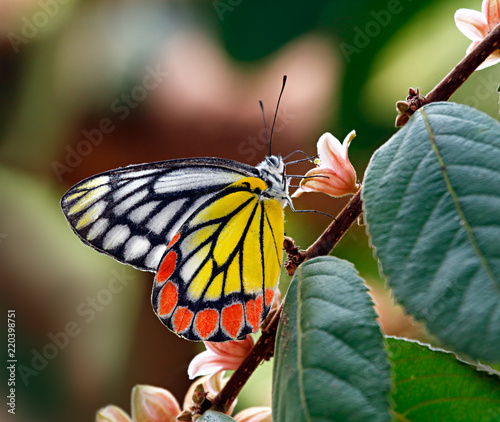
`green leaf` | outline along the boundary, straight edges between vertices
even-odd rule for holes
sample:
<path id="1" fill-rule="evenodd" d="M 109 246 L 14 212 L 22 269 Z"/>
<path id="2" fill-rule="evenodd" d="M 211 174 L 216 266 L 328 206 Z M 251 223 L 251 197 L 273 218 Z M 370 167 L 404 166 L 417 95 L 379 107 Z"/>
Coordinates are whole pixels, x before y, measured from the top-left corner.
<path id="1" fill-rule="evenodd" d="M 351 263 L 332 257 L 321 257 L 305 262 L 298 268 L 288 291 L 277 335 L 273 375 L 273 422 L 340 421 L 374 422 L 390 420 L 388 397 L 390 386 L 390 370 L 381 334 L 371 300 L 363 283 Z"/>
<path id="2" fill-rule="evenodd" d="M 372 242 L 384 273 L 398 301 L 405 306 L 407 311 L 426 323 L 429 330 L 450 346 L 475 358 L 500 362 L 500 125 L 493 119 L 469 107 L 450 103 L 436 103 L 427 106 L 417 112 L 406 125 L 374 154 L 366 172 L 363 194 L 365 217 Z"/>
<path id="3" fill-rule="evenodd" d="M 235 420 L 229 416 L 223 413 L 210 410 L 207 410 L 198 420 L 197 418 L 197 422 L 234 422 Z"/>
<path id="4" fill-rule="evenodd" d="M 459 360 L 451 353 L 436 350 L 415 342 L 392 338 L 386 338 L 392 367 L 394 388 L 392 396 L 396 420 L 408 422 L 425 422 L 460 421 L 491 422 L 500 420 L 500 378 L 496 374 L 491 375 Z"/>

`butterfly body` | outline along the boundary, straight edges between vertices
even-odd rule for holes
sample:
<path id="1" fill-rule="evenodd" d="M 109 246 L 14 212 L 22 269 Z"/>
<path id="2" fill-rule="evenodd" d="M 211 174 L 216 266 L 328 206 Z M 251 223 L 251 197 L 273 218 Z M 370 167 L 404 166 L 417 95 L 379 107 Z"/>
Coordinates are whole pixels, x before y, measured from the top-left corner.
<path id="1" fill-rule="evenodd" d="M 277 286 L 282 258 L 282 249 L 284 232 L 283 208 L 288 200 L 288 186 L 281 157 L 271 155 L 255 167 L 233 161 L 214 158 L 194 158 L 131 166 L 103 173 L 80 182 L 68 191 L 61 200 L 61 206 L 73 230 L 86 244 L 122 262 L 143 270 L 156 272 L 152 295 L 152 305 L 161 322 L 181 336 L 191 340 L 225 341 L 237 339 L 257 330 L 270 309 Z"/>

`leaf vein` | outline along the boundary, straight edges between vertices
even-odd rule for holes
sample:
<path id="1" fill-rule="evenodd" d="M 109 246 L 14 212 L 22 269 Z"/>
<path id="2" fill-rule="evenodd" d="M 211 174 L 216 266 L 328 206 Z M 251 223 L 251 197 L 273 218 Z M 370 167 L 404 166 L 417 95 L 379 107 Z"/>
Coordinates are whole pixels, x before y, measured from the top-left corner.
<path id="1" fill-rule="evenodd" d="M 455 163 L 453 164 L 449 164 L 448 163 L 447 168 L 464 168 L 473 169 L 486 170 L 491 173 L 493 173 L 500 174 L 500 170 L 497 168 L 482 166 L 477 165 L 473 164 L 463 164 Z"/>
<path id="2" fill-rule="evenodd" d="M 477 397 L 458 396 L 451 398 L 441 398 L 433 400 L 427 400 L 419 403 L 407 409 L 404 413 L 405 416 L 412 412 L 422 407 L 428 406 L 432 406 L 438 404 L 447 402 L 451 402 L 464 400 L 473 401 L 481 401 L 495 403 L 500 403 L 500 399 L 492 399 L 485 397 Z"/>
<path id="3" fill-rule="evenodd" d="M 406 378 L 397 380 L 394 385 L 398 385 L 410 382 L 417 380 L 425 380 L 435 378 L 465 378 L 465 380 L 469 381 L 471 377 L 466 375 L 468 374 L 461 373 L 457 374 L 441 373 L 435 372 L 437 373 L 429 374 L 425 375 L 413 376 Z"/>
<path id="4" fill-rule="evenodd" d="M 361 352 L 356 349 L 346 341 L 346 340 L 339 336 L 323 329 L 316 327 L 311 327 L 311 328 L 305 331 L 303 331 L 303 334 L 308 333 L 315 331 L 317 331 L 322 332 L 335 339 L 337 339 L 342 343 L 347 346 L 348 350 L 349 349 L 357 355 L 360 359 L 364 361 L 366 366 L 371 366 L 378 370 L 377 365 L 369 359 L 372 357 L 365 357 L 365 356 L 361 354 Z"/>
<path id="5" fill-rule="evenodd" d="M 426 115 L 425 110 L 421 108 L 421 113 L 429 135 L 429 139 L 433 150 L 440 165 L 443 176 L 447 189 L 451 196 L 460 219 L 476 254 L 478 257 L 481 265 L 484 269 L 498 292 L 500 293 L 500 283 L 497 279 L 493 271 L 490 267 L 485 257 L 480 249 L 472 229 L 463 212 L 457 195 L 451 184 L 443 159 L 437 146 L 435 137 Z"/>
<path id="6" fill-rule="evenodd" d="M 359 387 L 355 385 L 347 379 L 342 378 L 336 374 L 333 374 L 327 370 L 323 368 L 315 366 L 310 366 L 306 369 L 322 372 L 334 379 L 339 381 L 345 384 L 350 386 L 353 390 L 357 391 L 364 400 L 364 406 L 369 407 L 374 410 L 378 410 L 372 403 L 369 396 Z"/>

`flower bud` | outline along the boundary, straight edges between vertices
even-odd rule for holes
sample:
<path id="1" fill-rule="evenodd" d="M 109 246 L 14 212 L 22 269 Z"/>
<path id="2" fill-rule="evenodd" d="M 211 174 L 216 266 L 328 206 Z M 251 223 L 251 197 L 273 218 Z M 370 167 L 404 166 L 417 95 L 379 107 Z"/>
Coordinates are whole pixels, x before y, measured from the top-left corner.
<path id="1" fill-rule="evenodd" d="M 110 405 L 102 409 L 97 412 L 96 418 L 96 422 L 131 422 L 131 420 L 127 414 L 123 410 L 116 406 Z"/>
<path id="2" fill-rule="evenodd" d="M 174 396 L 168 391 L 164 389 L 156 387 L 144 385 L 135 386 L 132 392 L 132 419 L 136 422 L 164 422 L 175 421 L 181 410 Z"/>

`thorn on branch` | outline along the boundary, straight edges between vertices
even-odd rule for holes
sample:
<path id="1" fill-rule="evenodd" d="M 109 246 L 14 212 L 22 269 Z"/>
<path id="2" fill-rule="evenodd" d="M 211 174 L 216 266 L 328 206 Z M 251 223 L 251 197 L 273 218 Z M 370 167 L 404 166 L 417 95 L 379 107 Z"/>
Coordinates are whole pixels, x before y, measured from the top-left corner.
<path id="1" fill-rule="evenodd" d="M 412 115 L 420 108 L 427 103 L 425 97 L 420 95 L 419 89 L 409 88 L 409 95 L 407 96 L 405 101 L 398 101 L 396 104 L 396 110 L 398 111 L 398 115 L 396 119 L 395 126 L 398 127 L 404 126 Z"/>

